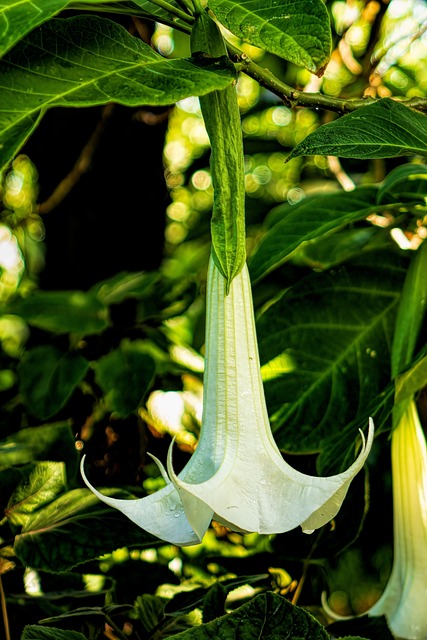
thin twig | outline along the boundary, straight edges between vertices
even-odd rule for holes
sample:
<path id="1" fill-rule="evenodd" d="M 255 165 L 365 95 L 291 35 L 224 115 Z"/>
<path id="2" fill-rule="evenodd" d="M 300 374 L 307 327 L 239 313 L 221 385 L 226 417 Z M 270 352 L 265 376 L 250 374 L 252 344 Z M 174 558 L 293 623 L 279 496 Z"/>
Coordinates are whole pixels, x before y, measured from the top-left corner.
<path id="1" fill-rule="evenodd" d="M 111 116 L 114 109 L 114 105 L 108 105 L 103 108 L 101 118 L 94 131 L 80 153 L 79 157 L 71 170 L 68 174 L 56 187 L 50 196 L 42 203 L 37 206 L 37 213 L 41 215 L 49 213 L 59 205 L 76 185 L 84 174 L 89 170 L 94 153 L 104 132 L 107 121 Z"/>
<path id="2" fill-rule="evenodd" d="M 194 17 L 174 6 L 165 0 L 150 0 L 152 3 L 165 10 L 169 13 L 182 20 L 190 24 L 194 24 Z"/>
<path id="3" fill-rule="evenodd" d="M 369 98 L 351 99 L 337 98 L 317 93 L 310 93 L 297 90 L 283 82 L 267 69 L 261 67 L 252 61 L 246 54 L 227 41 L 227 47 L 234 60 L 237 64 L 237 69 L 245 73 L 257 81 L 260 85 L 269 90 L 283 100 L 284 104 L 290 108 L 299 107 L 320 108 L 342 114 L 349 113 L 367 105 L 375 103 L 379 99 Z M 401 104 L 423 112 L 427 112 L 427 99 L 422 97 L 414 97 L 406 100 L 398 100 Z"/>
<path id="4" fill-rule="evenodd" d="M 1 574 L 0 576 L 0 594 L 1 608 L 3 616 L 5 633 L 5 640 L 11 640 L 9 623 L 7 609 L 5 594 L 2 582 Z"/>

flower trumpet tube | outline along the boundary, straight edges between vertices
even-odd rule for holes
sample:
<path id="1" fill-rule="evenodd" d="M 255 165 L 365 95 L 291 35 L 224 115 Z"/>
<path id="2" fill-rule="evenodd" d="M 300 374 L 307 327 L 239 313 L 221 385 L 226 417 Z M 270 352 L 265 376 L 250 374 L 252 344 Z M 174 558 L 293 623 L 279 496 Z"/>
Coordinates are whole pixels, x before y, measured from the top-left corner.
<path id="1" fill-rule="evenodd" d="M 174 474 L 172 462 L 172 444 L 168 456 L 168 474 L 180 494 L 189 523 L 195 528 L 198 509 L 206 505 L 213 510 L 215 519 L 235 530 L 272 534 L 286 532 L 300 525 L 305 532 L 311 532 L 328 522 L 337 514 L 346 495 L 350 482 L 362 467 L 369 453 L 373 439 L 373 424 L 370 420 L 366 443 L 362 433 L 362 448 L 355 462 L 343 473 L 328 477 L 309 476 L 295 470 L 284 461 L 274 440 L 269 423 L 260 368 L 250 281 L 246 264 L 232 282 L 226 296 L 226 281 L 211 257 L 208 276 L 207 300 L 206 352 L 202 425 L 200 441 L 195 453 L 198 461 L 204 460 L 212 474 L 202 482 L 196 473 L 186 476 Z"/>
<path id="2" fill-rule="evenodd" d="M 420 422 L 415 402 L 412 400 L 392 433 L 391 453 L 392 457 L 393 504 L 394 514 L 394 557 L 392 571 L 384 593 L 368 613 L 372 616 L 385 615 L 389 626 L 394 635 L 405 640 L 427 640 L 427 449 L 426 440 Z"/>

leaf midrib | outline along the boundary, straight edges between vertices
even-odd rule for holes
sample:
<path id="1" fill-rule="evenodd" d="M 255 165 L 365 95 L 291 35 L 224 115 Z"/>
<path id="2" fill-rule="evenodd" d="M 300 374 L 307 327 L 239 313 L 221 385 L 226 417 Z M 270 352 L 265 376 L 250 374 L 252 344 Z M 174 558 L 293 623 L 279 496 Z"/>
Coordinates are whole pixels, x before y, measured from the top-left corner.
<path id="1" fill-rule="evenodd" d="M 297 408 L 299 409 L 315 390 L 330 378 L 332 379 L 333 374 L 337 367 L 345 361 L 347 357 L 355 347 L 360 345 L 363 340 L 378 324 L 382 324 L 385 319 L 397 302 L 400 296 L 399 293 L 390 294 L 390 297 L 394 297 L 392 303 L 383 309 L 381 313 L 375 316 L 375 320 L 359 333 L 358 337 L 348 346 L 342 351 L 339 357 L 334 360 L 332 365 L 324 370 L 309 387 L 306 391 L 299 395 L 298 399 L 295 403 L 290 403 L 291 407 L 290 410 L 286 410 L 281 416 L 282 422 L 284 422 L 294 413 Z"/>

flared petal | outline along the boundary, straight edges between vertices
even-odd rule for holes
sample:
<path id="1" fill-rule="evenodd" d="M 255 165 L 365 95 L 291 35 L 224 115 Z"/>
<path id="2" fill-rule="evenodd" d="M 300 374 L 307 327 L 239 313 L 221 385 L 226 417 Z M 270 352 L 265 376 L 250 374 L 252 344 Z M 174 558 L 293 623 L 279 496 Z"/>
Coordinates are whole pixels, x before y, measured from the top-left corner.
<path id="1" fill-rule="evenodd" d="M 155 493 L 139 499 L 118 499 L 106 496 L 93 487 L 86 476 L 84 467 L 85 455 L 81 462 L 81 473 L 84 481 L 90 490 L 101 500 L 108 505 L 119 510 L 133 522 L 148 532 L 167 542 L 181 546 L 199 544 L 211 521 L 213 512 L 206 504 L 198 505 L 198 513 L 192 511 L 194 527 L 188 522 L 179 494 L 171 482 Z"/>
<path id="2" fill-rule="evenodd" d="M 426 440 L 421 426 L 415 401 L 411 401 L 392 434 L 392 467 L 394 522 L 394 557 L 392 571 L 384 593 L 378 601 L 368 612 L 370 616 L 385 615 L 390 628 L 395 636 L 407 640 L 427 640 L 427 634 L 427 449 Z"/>
<path id="3" fill-rule="evenodd" d="M 284 461 L 276 445 L 270 428 L 261 376 L 249 274 L 246 266 L 233 280 L 227 296 L 225 280 L 211 259 L 208 276 L 205 381 L 201 439 L 196 451 L 203 450 L 202 460 L 209 461 L 209 473 L 203 482 L 197 474 L 184 478 L 176 476 L 173 470 L 171 449 L 168 458 L 168 473 L 180 493 L 189 522 L 193 526 L 193 510 L 198 511 L 194 498 L 212 508 L 217 519 L 234 529 L 270 534 L 288 531 L 300 525 L 308 532 L 318 528 L 332 519 L 340 508 L 352 479 L 364 464 L 373 440 L 373 424 L 370 420 L 367 442 L 363 440 L 359 456 L 346 472 L 330 477 L 315 477 L 298 472 Z"/>

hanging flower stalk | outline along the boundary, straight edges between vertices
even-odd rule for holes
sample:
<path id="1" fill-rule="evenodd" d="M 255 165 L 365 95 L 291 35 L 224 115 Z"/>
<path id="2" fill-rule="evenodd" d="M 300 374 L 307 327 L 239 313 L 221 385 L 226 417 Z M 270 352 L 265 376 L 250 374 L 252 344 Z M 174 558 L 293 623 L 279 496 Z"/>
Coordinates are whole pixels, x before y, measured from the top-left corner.
<path id="1" fill-rule="evenodd" d="M 393 431 L 391 449 L 392 463 L 394 526 L 394 556 L 392 572 L 383 595 L 369 611 L 370 616 L 385 615 L 389 626 L 394 635 L 405 640 L 426 640 L 427 636 L 427 457 L 426 440 L 421 426 L 415 401 L 412 400 L 403 414 L 397 426 Z"/>
<path id="2" fill-rule="evenodd" d="M 245 257 L 243 144 L 235 86 L 221 91 L 213 92 L 200 100 L 212 148 L 211 169 L 215 195 L 211 227 L 212 247 L 207 286 L 206 353 L 202 425 L 199 443 L 192 457 L 180 474 L 175 475 L 172 462 L 173 442 L 169 450 L 166 473 L 161 463 L 156 459 L 167 485 L 157 493 L 138 500 L 120 500 L 105 496 L 92 487 L 85 475 L 82 461 L 82 474 L 87 485 L 101 500 L 121 511 L 137 524 L 158 537 L 178 545 L 195 544 L 201 540 L 212 518 L 234 530 L 267 533 L 281 533 L 300 526 L 308 533 L 331 520 L 339 510 L 352 479 L 364 464 L 373 440 L 373 425 L 370 421 L 367 441 L 362 437 L 362 448 L 355 462 L 343 473 L 326 478 L 305 475 L 295 470 L 284 461 L 275 443 L 269 424 L 260 369 L 250 282 Z M 226 54 L 222 37 L 215 23 L 201 10 L 196 18 L 192 39 L 192 53 L 215 58 Z"/>

